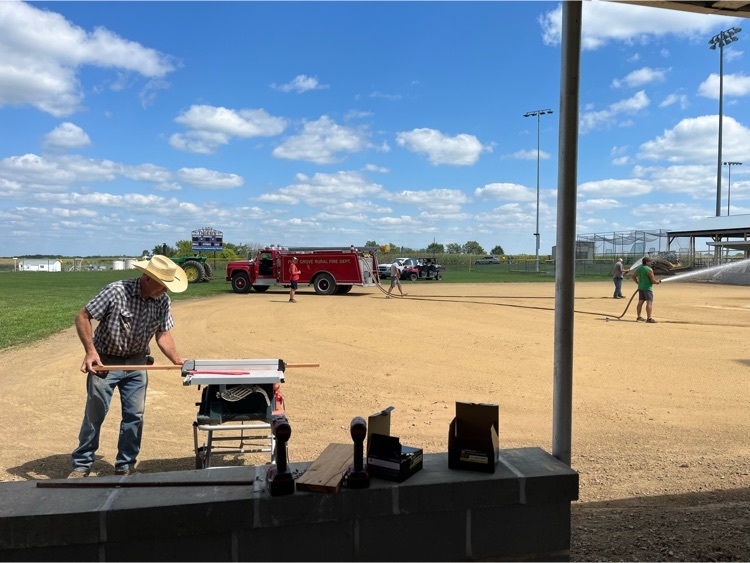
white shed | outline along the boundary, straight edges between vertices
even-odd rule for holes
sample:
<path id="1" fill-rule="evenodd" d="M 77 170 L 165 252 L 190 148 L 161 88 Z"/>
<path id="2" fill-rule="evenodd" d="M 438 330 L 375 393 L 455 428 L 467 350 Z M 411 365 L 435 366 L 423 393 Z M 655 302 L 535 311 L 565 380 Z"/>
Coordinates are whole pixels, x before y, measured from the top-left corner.
<path id="1" fill-rule="evenodd" d="M 62 263 L 60 260 L 52 259 L 23 259 L 19 261 L 19 270 L 22 271 L 55 272 L 62 272 Z"/>

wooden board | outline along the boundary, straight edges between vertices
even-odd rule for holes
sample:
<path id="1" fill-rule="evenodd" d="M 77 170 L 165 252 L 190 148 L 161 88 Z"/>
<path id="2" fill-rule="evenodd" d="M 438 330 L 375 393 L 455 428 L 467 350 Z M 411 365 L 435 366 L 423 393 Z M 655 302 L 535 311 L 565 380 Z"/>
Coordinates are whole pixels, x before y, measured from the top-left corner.
<path id="1" fill-rule="evenodd" d="M 353 443 L 347 444 L 330 443 L 325 449 L 296 482 L 296 490 L 305 491 L 331 493 L 335 493 L 339 491 L 342 485 L 343 475 L 346 470 L 353 461 Z"/>

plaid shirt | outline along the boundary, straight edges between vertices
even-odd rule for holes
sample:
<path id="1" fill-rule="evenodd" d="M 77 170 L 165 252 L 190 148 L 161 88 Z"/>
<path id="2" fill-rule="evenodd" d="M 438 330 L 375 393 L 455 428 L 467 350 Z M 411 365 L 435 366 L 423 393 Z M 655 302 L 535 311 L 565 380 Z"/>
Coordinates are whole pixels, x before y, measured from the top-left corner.
<path id="1" fill-rule="evenodd" d="M 150 353 L 149 343 L 156 332 L 166 332 L 175 325 L 170 310 L 170 297 L 165 293 L 156 298 L 143 299 L 140 294 L 140 278 L 132 278 L 111 283 L 87 304 L 86 308 L 93 318 L 100 321 L 94 333 L 93 342 L 97 351 L 101 354 L 126 357 L 138 355 L 146 355 Z"/>

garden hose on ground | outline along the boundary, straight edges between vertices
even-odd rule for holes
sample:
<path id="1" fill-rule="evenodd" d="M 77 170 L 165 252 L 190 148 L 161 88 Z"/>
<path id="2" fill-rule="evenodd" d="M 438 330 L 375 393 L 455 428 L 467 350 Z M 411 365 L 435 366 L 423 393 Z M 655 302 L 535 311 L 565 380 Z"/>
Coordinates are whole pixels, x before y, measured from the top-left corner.
<path id="1" fill-rule="evenodd" d="M 379 274 L 373 272 L 372 268 L 370 266 L 369 262 L 365 260 L 364 262 L 370 274 L 376 282 L 376 285 L 381 292 L 387 295 L 389 293 L 382 286 L 380 280 Z M 391 297 L 396 297 L 403 298 L 405 295 L 397 295 L 391 294 Z"/>
<path id="2" fill-rule="evenodd" d="M 612 317 L 615 319 L 620 320 L 625 315 L 629 308 L 634 298 L 638 293 L 638 289 L 635 290 L 635 291 L 628 302 L 625 308 L 625 309 L 621 315 L 617 317 Z M 610 319 L 609 317 L 605 317 L 606 322 L 607 321 L 611 320 Z"/>

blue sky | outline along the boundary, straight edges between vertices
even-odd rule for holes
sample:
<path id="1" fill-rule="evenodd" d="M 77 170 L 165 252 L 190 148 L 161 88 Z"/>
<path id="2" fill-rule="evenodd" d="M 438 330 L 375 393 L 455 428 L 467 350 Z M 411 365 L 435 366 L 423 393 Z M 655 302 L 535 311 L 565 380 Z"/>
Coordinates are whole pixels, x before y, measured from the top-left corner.
<path id="1" fill-rule="evenodd" d="M 434 241 L 445 244 L 475 240 L 489 250 L 499 243 L 508 254 L 535 253 L 537 118 L 522 116 L 531 110 L 553 109 L 539 119 L 541 253 L 548 254 L 555 243 L 560 74 L 560 2 L 2 2 L 0 9 L 0 221 L 5 230 L 2 255 L 42 254 L 134 256 L 157 245 L 190 238 L 190 231 L 211 226 L 232 243 L 334 246 L 362 245 L 367 240 L 421 248 Z M 678 228 L 715 214 L 720 53 L 709 49 L 709 38 L 745 20 L 594 1 L 583 3 L 577 233 Z M 749 29 L 724 50 L 723 160 L 749 162 L 731 169 L 731 215 L 747 214 L 750 195 L 750 76 L 745 49 Z M 725 166 L 722 214 L 726 214 L 727 170 Z"/>

